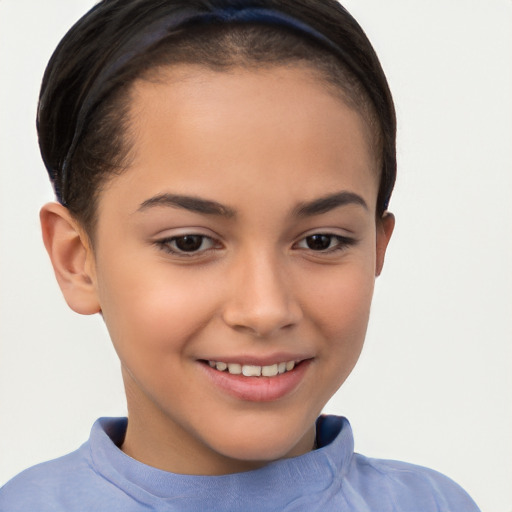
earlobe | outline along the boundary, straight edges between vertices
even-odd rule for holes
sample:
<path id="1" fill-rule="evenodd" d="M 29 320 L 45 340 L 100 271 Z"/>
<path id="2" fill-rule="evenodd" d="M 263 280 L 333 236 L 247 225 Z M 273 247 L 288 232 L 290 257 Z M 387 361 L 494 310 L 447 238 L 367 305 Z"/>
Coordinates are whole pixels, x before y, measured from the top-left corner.
<path id="1" fill-rule="evenodd" d="M 87 315 L 96 313 L 100 311 L 100 307 L 96 291 L 93 253 L 87 235 L 72 216 L 67 208 L 57 203 L 48 203 L 40 210 L 40 219 L 44 244 L 51 260 L 57 280 L 66 301 L 70 308 L 78 313 Z"/>
<path id="2" fill-rule="evenodd" d="M 395 224 L 395 218 L 393 214 L 389 212 L 385 212 L 381 218 L 377 222 L 376 245 L 376 264 L 375 275 L 378 276 L 381 274 L 383 268 L 387 247 L 393 232 Z"/>

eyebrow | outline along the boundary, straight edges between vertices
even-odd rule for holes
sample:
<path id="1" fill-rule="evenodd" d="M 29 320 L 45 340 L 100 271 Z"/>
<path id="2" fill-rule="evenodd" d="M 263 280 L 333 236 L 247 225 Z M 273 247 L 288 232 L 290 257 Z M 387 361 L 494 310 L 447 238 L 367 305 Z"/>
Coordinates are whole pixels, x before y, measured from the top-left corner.
<path id="1" fill-rule="evenodd" d="M 359 195 L 352 192 L 343 191 L 337 193 L 331 194 L 309 202 L 301 203 L 294 209 L 294 214 L 299 217 L 309 217 L 326 213 L 336 208 L 353 204 L 361 206 L 368 211 L 368 206 L 364 199 Z"/>
<path id="2" fill-rule="evenodd" d="M 146 200 L 140 205 L 137 211 L 144 211 L 153 207 L 162 206 L 180 208 L 200 214 L 213 215 L 229 218 L 234 217 L 236 212 L 232 209 L 217 202 L 200 198 L 193 196 L 165 193 L 157 195 Z"/>
<path id="3" fill-rule="evenodd" d="M 215 201 L 204 199 L 194 196 L 176 194 L 164 193 L 152 197 L 144 201 L 139 207 L 137 211 L 144 211 L 154 207 L 162 206 L 167 207 L 180 208 L 200 214 L 220 216 L 227 218 L 232 218 L 236 216 L 236 210 Z M 343 191 L 319 198 L 309 202 L 300 203 L 294 208 L 293 212 L 294 216 L 301 217 L 309 217 L 326 213 L 339 207 L 354 204 L 361 206 L 368 211 L 368 206 L 362 197 L 352 192 Z"/>

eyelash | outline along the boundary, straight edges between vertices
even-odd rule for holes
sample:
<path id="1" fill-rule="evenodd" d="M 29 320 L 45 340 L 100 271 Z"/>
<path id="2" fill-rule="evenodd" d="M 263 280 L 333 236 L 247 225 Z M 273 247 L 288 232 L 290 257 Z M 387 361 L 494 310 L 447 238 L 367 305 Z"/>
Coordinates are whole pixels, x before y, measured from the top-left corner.
<path id="1" fill-rule="evenodd" d="M 156 241 L 156 245 L 162 250 L 168 253 L 182 257 L 196 257 L 207 253 L 220 247 L 220 243 L 207 235 L 195 234 L 191 233 L 178 236 L 170 237 Z M 298 248 L 302 250 L 310 251 L 316 254 L 331 254 L 345 250 L 356 243 L 356 240 L 343 236 L 330 233 L 313 233 L 302 238 L 294 244 L 293 248 Z M 316 250 L 309 247 L 300 247 L 299 244 L 303 243 L 307 244 L 315 237 L 324 237 L 328 238 L 328 247 L 325 249 Z M 189 242 L 199 242 L 197 249 L 188 251 L 175 246 L 178 241 L 186 241 L 187 238 L 193 239 Z M 206 241 L 209 242 L 209 247 L 201 249 Z M 334 240 L 336 243 L 333 247 L 331 245 Z"/>
<path id="2" fill-rule="evenodd" d="M 184 257 L 191 257 L 206 253 L 219 247 L 221 245 L 211 237 L 204 235 L 191 233 L 178 236 L 170 237 L 156 241 L 156 245 L 161 249 L 167 253 Z M 197 250 L 189 251 L 177 248 L 173 248 L 173 244 L 175 245 L 177 241 L 188 239 L 186 238 L 195 239 L 200 239 L 200 244 Z M 200 250 L 205 241 L 209 241 L 212 245 L 205 249 Z"/>
<path id="3" fill-rule="evenodd" d="M 329 239 L 329 245 L 326 249 L 316 250 L 309 247 L 300 248 L 302 249 L 312 251 L 313 253 L 320 254 L 330 254 L 345 250 L 351 246 L 355 245 L 356 242 L 357 241 L 351 238 L 331 233 L 324 233 L 321 232 L 308 235 L 299 240 L 295 245 L 296 246 L 303 242 L 307 244 L 308 240 L 317 237 L 325 237 Z M 336 245 L 331 247 L 332 240 L 336 241 Z"/>

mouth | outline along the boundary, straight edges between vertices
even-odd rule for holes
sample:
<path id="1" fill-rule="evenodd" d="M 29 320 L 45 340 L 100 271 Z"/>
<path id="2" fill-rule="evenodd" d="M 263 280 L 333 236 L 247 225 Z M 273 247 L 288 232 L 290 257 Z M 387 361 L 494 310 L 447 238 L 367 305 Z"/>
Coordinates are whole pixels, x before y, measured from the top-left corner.
<path id="1" fill-rule="evenodd" d="M 228 363 L 220 361 L 216 361 L 208 360 L 207 363 L 210 367 L 220 372 L 226 372 L 232 375 L 242 375 L 246 377 L 275 377 L 291 371 L 302 361 L 296 361 L 294 360 L 281 362 L 263 366 L 238 363 Z"/>
<path id="2" fill-rule="evenodd" d="M 247 402 L 271 402 L 282 399 L 293 394 L 301 387 L 301 383 L 304 381 L 313 358 L 301 359 L 286 359 L 288 360 L 262 365 L 253 364 L 260 361 L 234 361 L 200 360 L 201 365 L 210 381 L 221 392 L 237 399 Z"/>

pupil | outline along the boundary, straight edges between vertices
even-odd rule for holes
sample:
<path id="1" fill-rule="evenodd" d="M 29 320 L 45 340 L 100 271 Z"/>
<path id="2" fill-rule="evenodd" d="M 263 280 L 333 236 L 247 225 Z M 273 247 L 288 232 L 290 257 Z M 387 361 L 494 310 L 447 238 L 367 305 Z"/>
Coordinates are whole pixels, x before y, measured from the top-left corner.
<path id="1" fill-rule="evenodd" d="M 188 235 L 186 236 L 180 237 L 175 240 L 176 246 L 179 250 L 186 252 L 190 252 L 198 250 L 202 244 L 202 236 L 196 235 Z"/>
<path id="2" fill-rule="evenodd" d="M 331 236 L 327 235 L 317 234 L 319 235 L 313 235 L 306 238 L 308 248 L 314 250 L 325 250 L 329 248 L 331 241 Z"/>

